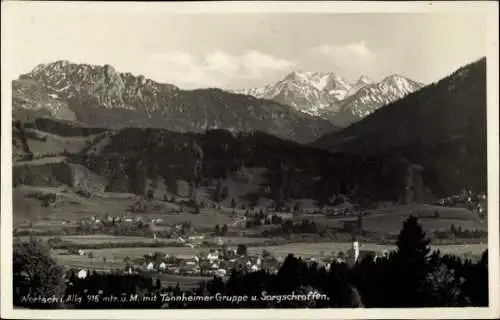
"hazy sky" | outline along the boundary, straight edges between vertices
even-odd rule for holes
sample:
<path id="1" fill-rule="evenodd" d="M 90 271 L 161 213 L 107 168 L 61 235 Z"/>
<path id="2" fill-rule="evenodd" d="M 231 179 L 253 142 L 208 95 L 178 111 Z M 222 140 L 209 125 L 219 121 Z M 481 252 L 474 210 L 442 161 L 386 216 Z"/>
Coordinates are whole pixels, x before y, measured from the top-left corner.
<path id="1" fill-rule="evenodd" d="M 444 77 L 459 67 L 486 55 L 485 15 L 480 13 L 361 13 L 356 14 L 276 13 L 186 14 L 144 13 L 77 12 L 23 10 L 13 15 L 10 23 L 12 58 L 10 75 L 14 78 L 33 69 L 36 65 L 62 59 L 77 63 L 110 64 L 120 71 L 143 75 L 156 81 L 172 83 L 182 88 L 208 87 L 237 88 L 255 87 L 274 82 L 293 70 L 334 72 L 352 81 L 364 74 L 376 81 L 390 74 L 398 73 L 418 81 L 429 83 Z"/>

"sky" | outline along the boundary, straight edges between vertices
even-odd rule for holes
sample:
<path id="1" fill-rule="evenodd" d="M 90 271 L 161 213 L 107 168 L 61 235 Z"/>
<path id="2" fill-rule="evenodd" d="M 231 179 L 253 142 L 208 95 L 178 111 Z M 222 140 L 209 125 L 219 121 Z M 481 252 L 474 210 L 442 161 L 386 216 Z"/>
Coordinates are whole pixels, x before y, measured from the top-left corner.
<path id="1" fill-rule="evenodd" d="M 461 66 L 474 61 L 486 55 L 486 31 L 485 15 L 479 12 L 389 13 L 226 13 L 180 14 L 150 11 L 137 13 L 90 10 L 66 12 L 61 10 L 21 10 L 12 13 L 7 29 L 10 34 L 11 61 L 9 74 L 12 79 L 30 71 L 39 64 L 60 60 L 101 65 L 110 64 L 119 71 L 142 75 L 155 81 L 171 83 L 185 89 L 212 87 L 231 89 L 260 87 L 277 81 L 294 70 L 333 72 L 353 82 L 363 75 L 376 81 L 395 73 L 423 83 L 431 83 L 448 75 Z"/>

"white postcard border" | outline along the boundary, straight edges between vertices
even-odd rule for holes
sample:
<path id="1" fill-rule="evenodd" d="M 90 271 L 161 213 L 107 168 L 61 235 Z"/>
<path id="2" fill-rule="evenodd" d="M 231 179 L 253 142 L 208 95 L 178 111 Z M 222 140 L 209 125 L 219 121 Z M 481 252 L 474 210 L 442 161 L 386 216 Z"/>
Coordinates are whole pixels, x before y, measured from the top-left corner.
<path id="1" fill-rule="evenodd" d="M 498 43 L 498 3 L 490 1 L 392 2 L 303 1 L 297 2 L 179 2 L 175 3 L 105 2 L 25 2 L 3 1 L 1 13 L 2 50 L 1 54 L 2 70 L 2 103 L 1 112 L 2 118 L 1 207 L 1 303 L 1 318 L 30 319 L 135 319 L 139 318 L 160 319 L 313 319 L 367 319 L 442 318 L 455 319 L 474 318 L 478 319 L 495 318 L 500 317 L 499 258 L 499 197 L 498 163 L 499 158 Z M 488 180 L 488 213 L 489 287 L 489 296 L 490 306 L 486 308 L 432 308 L 390 309 L 264 309 L 240 310 L 236 309 L 192 310 L 41 310 L 13 309 L 12 298 L 12 200 L 11 90 L 10 79 L 6 79 L 10 61 L 15 58 L 15 53 L 11 52 L 10 40 L 14 32 L 8 28 L 15 14 L 26 10 L 33 12 L 46 10 L 58 12 L 114 12 L 195 14 L 273 12 L 303 13 L 307 12 L 342 13 L 379 12 L 412 13 L 472 11 L 487 12 L 487 68 Z"/>

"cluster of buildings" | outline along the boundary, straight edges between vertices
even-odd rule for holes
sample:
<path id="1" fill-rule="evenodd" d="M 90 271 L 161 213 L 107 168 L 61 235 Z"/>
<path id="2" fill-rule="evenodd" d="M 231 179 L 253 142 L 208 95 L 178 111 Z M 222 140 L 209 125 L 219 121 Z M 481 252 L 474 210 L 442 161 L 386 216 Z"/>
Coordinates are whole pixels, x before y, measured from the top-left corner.
<path id="1" fill-rule="evenodd" d="M 272 274 L 277 273 L 285 258 L 283 257 L 276 257 L 268 252 L 264 251 L 260 254 L 238 254 L 236 248 L 221 248 L 219 249 L 212 249 L 208 252 L 190 256 L 179 257 L 168 254 L 157 253 L 148 255 L 136 262 L 135 266 L 129 262 L 123 271 L 126 274 L 159 273 L 171 274 L 189 276 L 215 276 L 224 277 L 228 276 L 230 271 L 234 269 L 240 270 L 246 272 L 256 272 L 262 270 Z M 387 252 L 379 253 L 375 251 L 367 250 L 362 250 L 359 242 L 355 240 L 352 244 L 352 248 L 345 253 L 341 252 L 335 257 L 331 256 L 326 256 L 319 258 L 310 257 L 303 260 L 309 264 L 315 263 L 319 267 L 323 267 L 329 271 L 332 262 L 345 263 L 351 266 L 367 258 L 375 260 L 379 258 L 387 255 Z M 82 268 L 76 275 L 80 278 L 85 278 L 88 274 L 88 270 Z M 80 254 L 86 254 L 83 250 Z"/>
<path id="2" fill-rule="evenodd" d="M 460 194 L 441 199 L 438 204 L 444 207 L 463 207 L 478 213 L 480 216 L 484 216 L 486 212 L 487 208 L 487 198 L 486 194 L 482 193 L 475 194 L 470 190 L 466 190 Z"/>
<path id="3" fill-rule="evenodd" d="M 236 249 L 230 248 L 220 249 L 213 249 L 206 253 L 202 253 L 189 257 L 180 258 L 171 256 L 167 254 L 162 257 L 155 257 L 151 256 L 149 259 L 145 259 L 144 264 L 139 268 L 134 269 L 131 265 L 126 267 L 126 272 L 130 273 L 140 271 L 167 273 L 183 275 L 216 276 L 225 277 L 231 269 L 238 269 L 250 272 L 255 272 L 261 270 L 265 270 L 269 272 L 277 272 L 278 267 L 282 261 L 272 256 L 252 255 L 238 255 Z"/>
<path id="4" fill-rule="evenodd" d="M 81 225 L 103 224 L 108 223 L 108 224 L 127 223 L 139 223 L 139 222 L 143 223 L 160 224 L 164 221 L 160 218 L 156 218 L 154 217 L 145 219 L 139 216 L 137 217 L 119 216 L 115 216 L 107 215 L 103 217 L 99 217 L 93 216 L 89 219 L 83 219 L 79 221 Z"/>

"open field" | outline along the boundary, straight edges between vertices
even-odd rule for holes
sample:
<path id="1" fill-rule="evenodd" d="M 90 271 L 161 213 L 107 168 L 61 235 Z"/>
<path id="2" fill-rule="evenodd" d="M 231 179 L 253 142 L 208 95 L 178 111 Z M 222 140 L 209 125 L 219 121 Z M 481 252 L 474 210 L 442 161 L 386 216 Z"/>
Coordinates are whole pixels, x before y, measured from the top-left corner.
<path id="1" fill-rule="evenodd" d="M 317 256 L 321 251 L 327 254 L 334 252 L 345 252 L 352 247 L 352 243 L 347 242 L 341 243 L 325 242 L 323 243 L 294 243 L 277 246 L 249 247 L 248 251 L 252 253 L 258 253 L 267 250 L 275 255 L 282 256 L 292 253 L 297 256 L 309 257 L 312 256 Z M 483 251 L 487 249 L 487 244 L 471 244 L 469 245 L 442 245 L 432 246 L 432 249 L 439 249 L 443 254 L 447 253 L 461 256 L 467 253 L 471 253 L 473 255 L 480 255 Z M 368 243 L 361 243 L 361 250 L 373 250 L 382 253 L 385 249 L 389 251 L 395 249 L 395 245 L 384 245 Z"/>
<path id="2" fill-rule="evenodd" d="M 215 209 L 202 209 L 199 214 L 191 214 L 187 209 L 182 213 L 171 213 L 170 209 L 178 210 L 179 205 L 172 204 L 157 200 L 151 201 L 146 201 L 146 211 L 142 213 L 131 212 L 130 209 L 138 198 L 129 194 L 106 194 L 106 196 L 99 195 L 89 198 L 83 197 L 73 192 L 65 190 L 65 188 L 31 187 L 23 186 L 14 190 L 13 200 L 14 226 L 18 226 L 24 222 L 29 221 L 35 224 L 40 221 L 51 221 L 55 225 L 61 225 L 61 221 L 78 221 L 82 219 L 108 214 L 112 216 L 121 216 L 126 215 L 133 218 L 138 217 L 146 218 L 153 217 L 162 219 L 165 224 L 174 224 L 188 222 L 195 228 L 214 228 L 217 224 L 221 226 L 225 224 L 230 225 L 239 219 L 232 218 L 228 215 L 232 210 L 226 209 L 219 211 Z M 41 201 L 32 197 L 33 194 L 49 194 L 54 193 L 58 198 L 53 206 L 49 208 L 41 206 Z"/>
<path id="3" fill-rule="evenodd" d="M 175 287 L 178 282 L 180 289 L 186 290 L 193 288 L 199 288 L 200 282 L 205 281 L 206 282 L 214 278 L 213 277 L 203 276 L 187 276 L 168 274 L 153 275 L 153 280 L 157 280 L 155 279 L 159 277 L 163 286 L 170 286 Z"/>
<path id="4" fill-rule="evenodd" d="M 143 243 L 147 244 L 156 242 L 152 237 L 130 236 L 99 235 L 71 235 L 67 236 L 61 236 L 57 237 L 64 241 L 71 242 L 76 244 L 80 244 L 84 245 L 89 244 L 114 243 Z M 39 236 L 40 240 L 46 241 L 51 238 L 55 238 L 52 236 Z M 161 239 L 162 242 L 174 242 L 176 239 Z M 20 239 L 23 240 L 27 240 L 30 236 L 21 236 Z"/>
<path id="5" fill-rule="evenodd" d="M 176 255 L 182 258 L 188 258 L 208 249 L 182 247 L 160 248 L 140 248 L 115 248 L 92 250 L 88 250 L 94 253 L 94 258 L 82 257 L 83 256 L 61 254 L 65 250 L 55 250 L 56 258 L 59 263 L 76 267 L 99 268 L 119 268 L 125 265 L 123 261 L 124 257 L 135 258 L 156 252 L 167 254 Z M 249 253 L 256 254 L 266 250 L 277 256 L 285 256 L 291 253 L 297 256 L 306 257 L 318 256 L 321 251 L 326 255 L 333 253 L 345 252 L 351 248 L 352 244 L 347 242 L 341 243 L 323 242 L 325 243 L 294 243 L 276 246 L 270 246 L 248 247 Z M 470 244 L 468 245 L 441 245 L 431 246 L 434 250 L 439 249 L 442 254 L 453 254 L 459 256 L 480 256 L 487 248 L 487 244 Z M 383 245 L 368 243 L 363 243 L 361 249 L 364 250 L 371 250 L 382 253 L 385 249 L 389 251 L 395 249 L 395 245 Z M 106 262 L 102 259 L 106 257 Z"/>
<path id="6" fill-rule="evenodd" d="M 134 236 L 120 236 L 96 234 L 97 235 L 70 235 L 56 236 L 65 242 L 70 242 L 74 244 L 88 245 L 97 244 L 122 244 L 124 245 L 133 243 L 134 244 L 144 244 L 145 246 L 149 244 L 158 243 L 152 237 Z M 257 238 L 235 237 L 207 237 L 201 241 L 216 241 L 220 238 L 226 244 L 230 246 L 236 246 L 240 244 L 244 244 L 248 245 L 262 243 L 272 240 L 268 238 Z M 177 242 L 177 239 L 160 239 L 160 243 L 172 243 Z M 47 241 L 55 236 L 36 236 L 43 241 Z M 20 236 L 18 240 L 24 241 L 28 241 L 31 236 Z M 134 250 L 138 248 L 130 248 Z M 147 248 L 151 250 L 154 248 Z"/>
<path id="7" fill-rule="evenodd" d="M 423 226 L 424 231 L 429 232 L 435 230 L 451 229 L 449 228 L 453 223 L 456 227 L 460 226 L 461 228 L 470 230 L 475 229 L 487 229 L 487 222 L 473 221 L 458 219 L 445 219 L 441 218 L 437 219 L 431 218 L 420 218 L 419 223 Z M 364 230 L 374 232 L 389 234 L 399 234 L 404 220 L 407 218 L 403 216 L 398 217 L 392 216 L 382 216 L 380 217 L 375 217 L 371 219 L 367 218 L 363 220 L 363 226 Z"/>
<path id="8" fill-rule="evenodd" d="M 370 232 L 374 232 L 394 235 L 399 233 L 403 225 L 403 221 L 411 215 L 418 217 L 424 231 L 429 232 L 437 230 L 449 229 L 451 225 L 460 226 L 464 229 L 487 229 L 487 221 L 479 219 L 476 214 L 469 210 L 462 208 L 452 208 L 423 204 L 411 204 L 413 205 L 396 206 L 378 209 L 374 209 L 368 210 L 368 214 L 363 217 L 363 230 Z M 335 217 L 324 217 L 316 215 L 310 215 L 310 218 L 320 224 L 341 228 L 345 221 L 355 221 L 357 216 Z M 434 214 L 437 210 L 439 214 L 439 218 L 434 218 Z"/>
<path id="9" fill-rule="evenodd" d="M 97 256 L 97 254 L 94 258 L 84 257 L 86 256 L 72 255 L 58 254 L 58 251 L 54 251 L 53 255 L 57 263 L 64 267 L 73 268 L 85 268 L 93 270 L 102 271 L 109 271 L 113 269 L 123 269 L 126 265 L 122 258 L 116 260 L 111 256 L 107 256 L 105 262 L 102 256 Z"/>
<path id="10" fill-rule="evenodd" d="M 139 217 L 148 218 L 153 217 L 162 219 L 164 224 L 172 225 L 189 221 L 193 228 L 205 231 L 213 230 L 216 225 L 222 226 L 226 224 L 233 230 L 245 225 L 241 218 L 245 210 L 236 209 L 236 216 L 231 216 L 233 209 L 225 208 L 219 210 L 211 208 L 203 208 L 199 214 L 190 213 L 187 207 L 183 213 L 173 212 L 179 209 L 179 205 L 165 202 L 160 200 L 145 201 L 146 209 L 144 213 L 134 213 L 129 210 L 139 198 L 134 195 L 117 193 L 99 193 L 89 198 L 83 197 L 67 188 L 34 187 L 22 186 L 15 189 L 13 201 L 14 209 L 14 226 L 18 227 L 21 222 L 29 221 L 33 223 L 32 228 L 37 229 L 47 227 L 61 228 L 62 221 L 78 221 L 84 218 L 103 215 Z M 382 206 L 378 209 L 369 209 L 367 214 L 363 219 L 363 226 L 366 231 L 388 234 L 397 234 L 401 229 L 403 221 L 410 215 L 417 216 L 426 231 L 449 229 L 452 224 L 463 229 L 487 229 L 487 222 L 479 219 L 475 213 L 463 208 L 449 208 L 425 204 Z M 356 216 L 327 217 L 317 214 L 305 214 L 304 218 L 311 219 L 323 225 L 329 225 L 335 227 L 341 227 L 345 221 L 355 221 Z M 54 193 L 57 198 L 54 206 L 48 208 L 42 207 L 41 202 L 30 195 L 41 193 L 45 194 Z M 284 218 L 292 218 L 292 213 L 277 213 Z M 156 232 L 165 229 L 161 226 L 154 226 Z M 433 218 L 436 210 L 439 214 L 439 218 Z"/>
<path id="11" fill-rule="evenodd" d="M 58 154 L 65 152 L 76 153 L 81 151 L 87 145 L 99 138 L 100 134 L 96 134 L 87 136 L 75 136 L 65 137 L 35 129 L 25 128 L 24 130 L 30 149 L 35 155 Z"/>
<path id="12" fill-rule="evenodd" d="M 429 232 L 435 230 L 449 229 L 451 225 L 460 226 L 464 229 L 487 229 L 487 221 L 480 220 L 476 214 L 469 210 L 462 208 L 450 208 L 423 204 L 417 205 L 410 205 L 370 211 L 371 214 L 363 218 L 363 228 L 367 231 L 377 232 L 389 234 L 398 234 L 402 228 L 403 222 L 410 214 L 419 218 L 419 222 L 422 226 L 425 232 Z M 434 218 L 434 212 L 438 212 L 440 218 Z"/>

